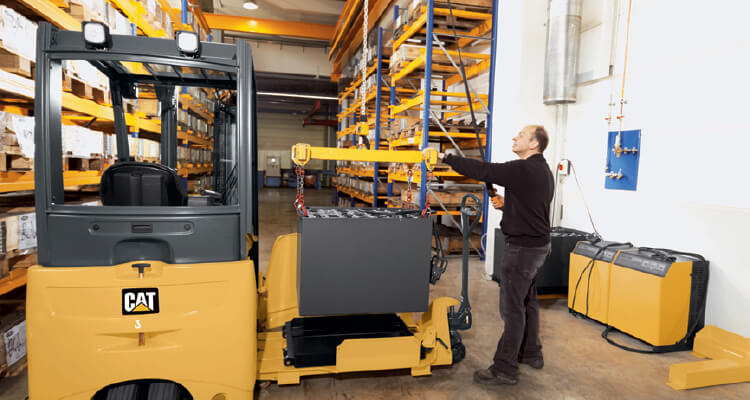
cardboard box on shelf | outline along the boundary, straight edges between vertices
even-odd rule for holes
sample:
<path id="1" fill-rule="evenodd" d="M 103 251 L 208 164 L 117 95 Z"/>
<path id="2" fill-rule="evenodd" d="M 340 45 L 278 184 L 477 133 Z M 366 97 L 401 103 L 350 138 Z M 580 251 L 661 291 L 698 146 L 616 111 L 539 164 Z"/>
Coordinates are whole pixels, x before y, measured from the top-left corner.
<path id="1" fill-rule="evenodd" d="M 13 376 L 21 372 L 26 363 L 26 329 L 25 316 L 23 311 L 18 311 L 0 317 L 0 376 Z"/>

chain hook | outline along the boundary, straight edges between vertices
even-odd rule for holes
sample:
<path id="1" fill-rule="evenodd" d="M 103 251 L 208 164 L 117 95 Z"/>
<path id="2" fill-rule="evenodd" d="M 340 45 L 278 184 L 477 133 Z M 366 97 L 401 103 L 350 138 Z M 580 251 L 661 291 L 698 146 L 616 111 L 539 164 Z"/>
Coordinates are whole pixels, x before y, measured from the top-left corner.
<path id="1" fill-rule="evenodd" d="M 302 216 L 307 217 L 307 210 L 304 205 L 304 169 L 300 166 L 296 166 L 295 171 L 297 187 L 296 199 L 294 203 L 297 215 L 300 217 Z"/>

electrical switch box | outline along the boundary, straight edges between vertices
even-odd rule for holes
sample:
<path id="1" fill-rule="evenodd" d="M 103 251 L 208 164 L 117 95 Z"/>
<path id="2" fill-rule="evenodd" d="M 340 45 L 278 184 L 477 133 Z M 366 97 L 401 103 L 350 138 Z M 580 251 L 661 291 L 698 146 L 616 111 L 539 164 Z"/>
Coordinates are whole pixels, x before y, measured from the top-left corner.
<path id="1" fill-rule="evenodd" d="M 559 176 L 568 176 L 570 173 L 570 161 L 568 160 L 561 160 L 559 164 L 558 165 L 558 172 Z"/>
<path id="2" fill-rule="evenodd" d="M 607 156 L 607 161 L 605 175 L 605 189 L 626 190 L 636 191 L 637 187 L 639 161 L 641 150 L 641 130 L 630 130 L 628 131 L 612 131 L 608 133 Z M 619 141 L 618 134 L 620 135 Z"/>

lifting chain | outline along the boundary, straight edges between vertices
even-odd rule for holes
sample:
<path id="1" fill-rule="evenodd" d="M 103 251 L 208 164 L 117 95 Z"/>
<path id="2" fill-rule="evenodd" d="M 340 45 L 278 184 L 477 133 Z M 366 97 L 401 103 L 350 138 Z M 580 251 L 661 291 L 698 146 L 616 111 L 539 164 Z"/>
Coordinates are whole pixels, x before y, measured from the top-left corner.
<path id="1" fill-rule="evenodd" d="M 369 24 L 368 16 L 369 10 L 369 4 L 368 0 L 364 0 L 363 5 L 363 40 L 362 59 L 360 64 L 362 72 L 362 78 L 360 86 L 361 108 L 361 114 L 364 119 L 363 122 L 367 122 L 366 111 L 366 83 L 365 83 L 367 76 L 367 65 L 369 54 L 368 38 Z"/>
<path id="2" fill-rule="evenodd" d="M 427 190 L 425 190 L 425 196 L 426 196 L 424 204 L 424 208 L 422 211 L 422 217 L 425 218 L 431 215 L 432 210 L 431 209 L 430 199 L 431 195 L 430 193 L 429 186 L 432 179 L 433 175 L 432 171 L 428 170 L 426 173 L 425 181 L 425 185 L 427 185 Z"/>
<path id="3" fill-rule="evenodd" d="M 413 193 L 412 192 L 413 171 L 412 167 L 408 167 L 407 178 L 407 189 L 406 204 L 405 208 L 410 209 L 412 206 Z"/>
<path id="4" fill-rule="evenodd" d="M 298 217 L 307 216 L 307 210 L 304 205 L 304 169 L 300 166 L 296 166 L 295 170 L 296 180 L 296 199 L 294 203 L 295 207 Z"/>

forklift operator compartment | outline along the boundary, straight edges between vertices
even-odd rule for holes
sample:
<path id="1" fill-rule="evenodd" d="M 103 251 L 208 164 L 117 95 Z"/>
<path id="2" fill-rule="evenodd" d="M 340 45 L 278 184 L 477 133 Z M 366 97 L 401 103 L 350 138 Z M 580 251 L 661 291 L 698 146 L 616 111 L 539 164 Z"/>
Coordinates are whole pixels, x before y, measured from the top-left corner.
<path id="1" fill-rule="evenodd" d="M 172 264 L 231 261 L 246 259 L 248 252 L 245 234 L 252 233 L 258 217 L 253 205 L 257 200 L 257 193 L 246 189 L 253 186 L 258 164 L 252 155 L 255 147 L 254 111 L 241 109 L 256 107 L 247 97 L 255 93 L 249 48 L 200 41 L 196 47 L 186 33 L 178 33 L 177 40 L 111 36 L 96 23 L 85 23 L 82 32 L 62 31 L 46 24 L 40 26 L 38 41 L 38 83 L 36 89 L 36 110 L 42 117 L 36 128 L 36 153 L 39 169 L 36 176 L 39 240 L 39 264 L 50 267 L 115 265 L 134 260 L 157 260 Z M 101 174 L 100 205 L 69 205 L 64 202 L 63 153 L 66 125 L 92 126 L 96 121 L 61 108 L 64 100 L 62 65 L 74 62 L 82 71 L 96 69 L 107 75 L 112 108 L 101 107 L 114 122 L 117 161 Z M 195 149 L 196 145 L 204 147 L 205 165 L 213 164 L 212 185 L 198 196 L 188 196 L 185 188 L 188 170 L 194 166 L 185 162 L 184 153 Z M 180 105 L 197 94 L 215 99 L 215 108 L 194 111 L 213 117 L 214 126 L 208 137 L 198 137 L 191 129 L 190 114 L 182 111 Z M 139 148 L 128 127 L 143 123 L 157 127 L 133 135 L 154 140 L 149 149 Z M 148 102 L 158 119 L 145 119 L 139 103 Z M 79 250 L 85 242 L 86 252 Z M 248 65 L 240 67 L 243 58 Z M 246 85 L 241 92 L 238 85 Z"/>

